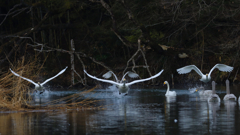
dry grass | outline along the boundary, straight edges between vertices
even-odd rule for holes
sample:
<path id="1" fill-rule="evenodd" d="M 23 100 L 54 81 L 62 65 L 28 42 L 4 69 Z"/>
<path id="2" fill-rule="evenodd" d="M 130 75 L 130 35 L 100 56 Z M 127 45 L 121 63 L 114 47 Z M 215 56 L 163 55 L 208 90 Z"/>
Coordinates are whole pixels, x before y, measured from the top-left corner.
<path id="1" fill-rule="evenodd" d="M 91 92 L 96 88 L 94 88 L 84 91 L 78 91 L 80 92 L 66 97 L 43 104 L 40 106 L 36 106 L 32 104 L 31 103 L 32 99 L 30 95 L 31 95 L 33 91 L 34 93 L 33 88 L 30 88 L 31 83 L 22 79 L 21 78 L 14 75 L 8 69 L 8 72 L 2 74 L 1 78 L 0 79 L 0 111 L 29 111 L 42 109 L 46 110 L 67 109 L 87 109 L 89 108 L 94 109 L 98 109 L 102 107 L 96 107 L 97 100 L 89 99 L 84 98 L 84 94 Z M 40 70 L 36 67 L 40 67 L 37 63 L 36 61 L 29 62 L 25 64 L 23 58 L 22 61 L 20 61 L 11 69 L 20 75 L 22 75 L 27 78 L 34 80 L 36 79 L 35 71 Z"/>
<path id="2" fill-rule="evenodd" d="M 16 110 L 22 108 L 21 106 L 24 105 L 28 105 L 28 103 L 31 99 L 32 98 L 26 95 L 31 92 L 30 90 L 30 86 L 29 88 L 30 83 L 21 79 L 21 78 L 15 76 L 8 70 L 7 72 L 2 74 L 0 80 L 0 107 L 1 109 Z M 20 60 L 16 65 L 17 66 L 12 67 L 12 70 L 16 72 L 21 75 L 24 74 L 24 76 L 28 78 L 33 79 L 36 77 L 34 76 L 32 76 L 33 71 L 36 67 L 36 62 L 30 62 L 26 64 L 24 64 L 24 57 L 21 62 Z"/>

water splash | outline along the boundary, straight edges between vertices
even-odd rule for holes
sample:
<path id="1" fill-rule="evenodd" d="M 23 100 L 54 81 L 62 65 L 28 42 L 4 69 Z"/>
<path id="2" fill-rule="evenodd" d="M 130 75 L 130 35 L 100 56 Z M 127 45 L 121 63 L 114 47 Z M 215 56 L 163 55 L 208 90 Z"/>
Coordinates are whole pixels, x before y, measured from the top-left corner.
<path id="1" fill-rule="evenodd" d="M 126 94 L 124 93 L 119 94 L 118 87 L 117 89 L 116 85 L 112 85 L 107 88 L 108 89 L 112 92 L 112 96 L 117 98 L 121 98 Z"/>
<path id="2" fill-rule="evenodd" d="M 192 94 L 196 91 L 197 87 L 192 87 L 194 88 L 189 88 L 188 91 Z"/>

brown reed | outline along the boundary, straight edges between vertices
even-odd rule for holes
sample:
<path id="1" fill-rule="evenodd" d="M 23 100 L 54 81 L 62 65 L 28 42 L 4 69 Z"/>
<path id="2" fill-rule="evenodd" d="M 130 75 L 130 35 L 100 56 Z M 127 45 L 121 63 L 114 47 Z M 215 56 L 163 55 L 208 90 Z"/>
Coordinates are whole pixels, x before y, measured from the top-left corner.
<path id="1" fill-rule="evenodd" d="M 22 108 L 22 106 L 28 105 L 28 104 L 31 99 L 31 97 L 26 95 L 31 93 L 30 88 L 30 86 L 29 88 L 30 83 L 26 81 L 25 81 L 19 77 L 17 77 L 10 72 L 10 70 L 8 70 L 8 71 L 2 74 L 0 78 L 0 106 L 1 110 L 17 110 Z M 21 75 L 24 74 L 24 76 L 30 79 L 33 79 L 37 76 L 32 75 L 36 67 L 37 66 L 36 61 L 33 61 L 25 63 L 24 57 L 20 60 L 22 61 L 18 61 L 12 68 L 14 71 Z"/>

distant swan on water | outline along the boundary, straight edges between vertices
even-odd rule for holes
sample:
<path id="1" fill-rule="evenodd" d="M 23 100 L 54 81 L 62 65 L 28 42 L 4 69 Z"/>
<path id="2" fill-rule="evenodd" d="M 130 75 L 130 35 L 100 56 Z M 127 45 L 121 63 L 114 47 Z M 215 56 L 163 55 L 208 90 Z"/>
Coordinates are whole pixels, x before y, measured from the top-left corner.
<path id="1" fill-rule="evenodd" d="M 234 94 L 230 94 L 229 80 L 226 80 L 226 94 L 223 99 L 223 100 L 227 101 L 225 100 L 231 100 L 236 101 L 237 99 L 235 95 Z"/>
<path id="2" fill-rule="evenodd" d="M 221 71 L 227 72 L 231 72 L 233 69 L 233 67 L 225 65 L 226 64 L 216 64 L 210 71 L 209 73 L 204 75 L 200 70 L 199 68 L 198 68 L 194 65 L 190 65 L 177 69 L 177 72 L 180 74 L 185 74 L 191 72 L 193 70 L 195 70 L 201 77 L 200 81 L 207 83 L 208 82 L 211 80 L 211 74 L 214 69 L 217 68 Z"/>
<path id="3" fill-rule="evenodd" d="M 164 83 L 162 84 L 167 85 L 167 91 L 165 95 L 166 96 L 176 96 L 176 92 L 174 91 L 170 91 L 170 87 L 168 81 L 164 81 Z"/>
<path id="4" fill-rule="evenodd" d="M 129 83 L 126 83 L 126 79 L 124 78 L 126 74 L 128 74 L 129 76 L 129 73 L 127 73 L 123 76 L 122 80 L 119 82 L 115 74 L 114 74 L 116 81 L 109 80 L 103 79 L 98 78 L 89 74 L 84 70 L 84 71 L 90 78 L 100 81 L 112 84 L 117 86 L 119 93 L 119 94 L 124 93 L 128 94 L 129 88 L 129 86 L 134 84 L 137 83 L 147 81 L 155 78 L 161 75 L 161 73 L 165 70 L 162 70 L 157 74 L 148 78 L 144 79 L 136 80 Z M 107 73 L 103 75 L 104 77 L 105 78 L 110 78 L 111 76 L 109 77 L 109 75 L 106 75 Z M 130 73 L 130 74 L 130 78 L 132 74 L 134 76 L 131 78 L 135 78 L 137 76 L 135 75 Z M 108 73 L 110 74 L 109 71 Z"/>
<path id="5" fill-rule="evenodd" d="M 39 83 L 36 83 L 33 81 L 27 78 L 23 77 L 11 70 L 11 67 L 10 70 L 14 75 L 19 77 L 29 82 L 30 82 L 35 85 L 35 90 L 43 90 L 44 86 L 43 88 L 43 85 L 55 78 L 60 75 L 64 72 L 65 72 L 65 70 L 69 67 L 67 67 L 65 68 L 56 75 L 46 80 L 42 83 L 38 82 Z"/>
<path id="6" fill-rule="evenodd" d="M 212 90 L 205 90 L 204 87 L 200 87 L 196 89 L 195 92 L 198 92 L 200 96 L 206 96 L 204 97 L 209 96 L 212 94 Z"/>

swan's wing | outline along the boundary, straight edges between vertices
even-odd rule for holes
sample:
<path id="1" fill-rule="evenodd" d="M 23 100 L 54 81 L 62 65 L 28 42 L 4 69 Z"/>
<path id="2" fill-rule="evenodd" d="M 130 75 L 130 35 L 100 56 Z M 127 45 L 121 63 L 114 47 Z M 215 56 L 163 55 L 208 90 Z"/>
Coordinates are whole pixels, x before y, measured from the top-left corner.
<path id="1" fill-rule="evenodd" d="M 210 76 L 212 72 L 215 68 L 217 68 L 221 71 L 227 72 L 231 72 L 233 69 L 233 67 L 223 64 L 217 64 L 210 70 L 209 75 Z"/>
<path id="2" fill-rule="evenodd" d="M 128 76 L 132 78 L 136 78 L 140 76 L 139 75 L 133 72 L 130 72 L 129 70 L 128 75 Z"/>
<path id="3" fill-rule="evenodd" d="M 14 75 L 19 77 L 25 80 L 30 82 L 36 86 L 37 85 L 38 87 L 38 84 L 29 79 L 26 78 L 21 76 L 13 71 L 12 71 L 10 67 L 10 70 Z"/>
<path id="4" fill-rule="evenodd" d="M 113 84 L 117 85 L 121 85 L 119 83 L 109 80 L 101 79 L 96 77 L 89 74 L 84 70 L 84 71 L 90 78 L 100 81 Z"/>
<path id="5" fill-rule="evenodd" d="M 139 75 L 133 72 L 129 71 L 125 73 L 121 80 L 121 83 L 127 74 L 130 78 L 135 78 L 139 77 Z"/>
<path id="6" fill-rule="evenodd" d="M 126 83 L 127 86 L 137 83 L 147 81 L 157 77 L 161 75 L 161 73 L 165 70 L 161 70 L 159 73 L 151 77 L 144 79 L 136 80 L 129 83 Z"/>
<path id="7" fill-rule="evenodd" d="M 118 79 L 115 74 L 111 71 L 110 71 L 106 73 L 102 76 L 102 77 L 107 79 L 111 77 L 113 74 L 114 76 L 116 81 L 118 82 Z"/>
<path id="8" fill-rule="evenodd" d="M 177 72 L 180 74 L 185 74 L 191 72 L 191 70 L 195 70 L 200 76 L 203 76 L 203 73 L 198 69 L 200 68 L 198 68 L 194 65 L 190 65 L 177 69 Z"/>
<path id="9" fill-rule="evenodd" d="M 103 76 L 102 77 L 107 79 L 111 77 L 112 75 L 112 71 L 108 71 L 107 73 L 103 74 Z"/>
<path id="10" fill-rule="evenodd" d="M 65 72 L 65 71 L 68 67 L 68 66 L 62 70 L 56 75 L 46 80 L 42 83 L 40 85 L 42 86 L 51 80 L 55 78 Z"/>

